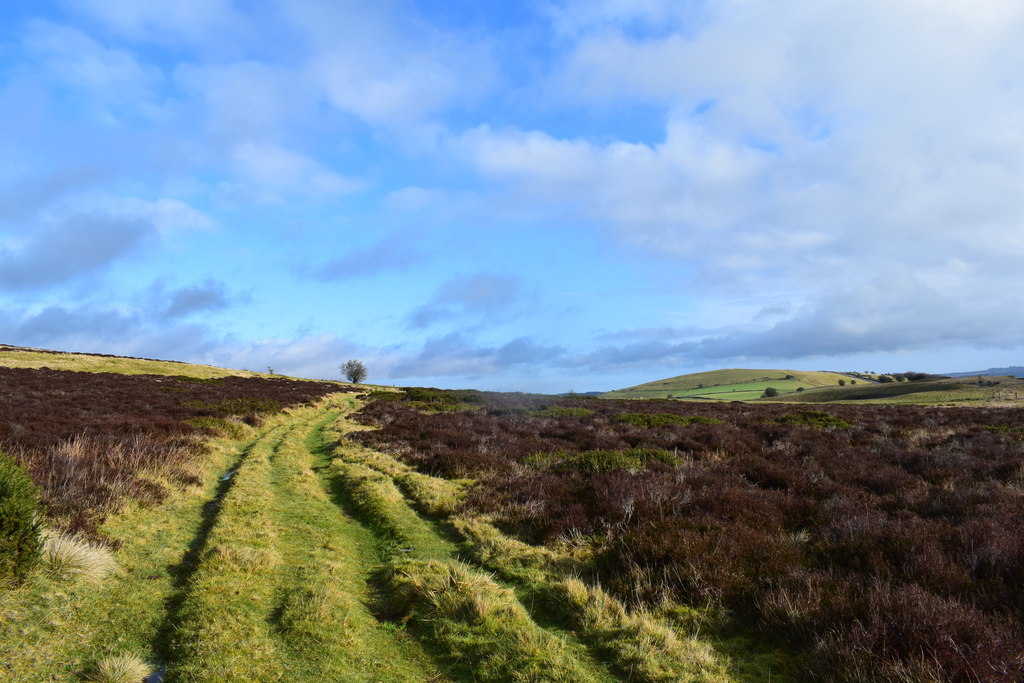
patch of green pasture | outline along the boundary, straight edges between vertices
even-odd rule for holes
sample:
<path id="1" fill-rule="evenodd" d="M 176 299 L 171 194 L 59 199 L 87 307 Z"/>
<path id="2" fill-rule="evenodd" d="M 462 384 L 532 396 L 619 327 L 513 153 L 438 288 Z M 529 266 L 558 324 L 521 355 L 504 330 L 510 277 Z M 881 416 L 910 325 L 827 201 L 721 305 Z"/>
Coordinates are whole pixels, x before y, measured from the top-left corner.
<path id="1" fill-rule="evenodd" d="M 839 388 L 823 388 L 802 392 L 798 395 L 780 396 L 766 401 L 784 402 L 796 400 L 802 403 L 828 403 L 833 402 L 883 404 L 931 405 L 995 401 L 999 395 L 1014 387 L 1017 382 L 1008 380 L 997 386 L 979 386 L 971 382 L 954 380 L 932 380 L 928 381 L 861 384 Z M 1024 383 L 1019 395 L 1024 399 Z"/>
<path id="2" fill-rule="evenodd" d="M 794 390 L 799 386 L 806 388 L 837 385 L 840 379 L 850 379 L 841 374 L 825 371 L 803 371 L 772 369 L 728 369 L 699 373 L 694 373 L 655 381 L 603 394 L 601 398 L 667 398 L 670 394 L 674 397 L 701 396 L 714 393 L 731 392 L 734 388 L 738 391 L 773 386 L 781 391 Z M 732 398 L 718 396 L 718 400 Z M 791 389 L 782 389 L 784 385 Z"/>

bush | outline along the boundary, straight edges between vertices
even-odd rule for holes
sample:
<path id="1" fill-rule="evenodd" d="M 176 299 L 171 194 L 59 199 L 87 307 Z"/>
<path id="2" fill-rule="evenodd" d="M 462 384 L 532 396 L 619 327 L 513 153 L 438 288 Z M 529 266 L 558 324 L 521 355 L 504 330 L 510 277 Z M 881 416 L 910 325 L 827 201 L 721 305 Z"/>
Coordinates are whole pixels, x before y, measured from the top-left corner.
<path id="1" fill-rule="evenodd" d="M 821 429 L 835 428 L 836 429 L 847 429 L 851 427 L 850 423 L 843 419 L 822 411 L 810 410 L 803 410 L 785 415 L 778 419 L 778 423 L 809 427 Z"/>
<path id="2" fill-rule="evenodd" d="M 624 413 L 612 417 L 612 422 L 632 425 L 638 427 L 654 427 L 683 426 L 695 424 L 721 424 L 719 419 L 700 416 L 684 416 L 668 413 Z"/>
<path id="3" fill-rule="evenodd" d="M 0 452 L 0 585 L 21 582 L 39 560 L 42 542 L 38 510 L 38 490 L 23 467 L 5 453 Z"/>

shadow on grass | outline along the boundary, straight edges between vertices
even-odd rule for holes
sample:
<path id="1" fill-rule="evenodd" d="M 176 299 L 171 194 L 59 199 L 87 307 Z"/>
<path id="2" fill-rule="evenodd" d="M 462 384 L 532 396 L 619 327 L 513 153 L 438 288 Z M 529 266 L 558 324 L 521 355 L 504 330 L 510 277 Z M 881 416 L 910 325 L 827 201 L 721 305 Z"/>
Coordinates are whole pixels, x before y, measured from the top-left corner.
<path id="1" fill-rule="evenodd" d="M 165 616 L 152 641 L 152 648 L 163 662 L 171 661 L 173 646 L 173 635 L 179 620 L 180 611 L 188 592 L 187 587 L 200 562 L 201 555 L 206 546 L 209 535 L 218 518 L 222 502 L 234 483 L 234 475 L 260 440 L 256 439 L 246 446 L 240 455 L 224 474 L 220 475 L 213 497 L 203 505 L 199 528 L 183 554 L 181 561 L 168 567 L 172 579 L 173 593 L 165 602 Z"/>

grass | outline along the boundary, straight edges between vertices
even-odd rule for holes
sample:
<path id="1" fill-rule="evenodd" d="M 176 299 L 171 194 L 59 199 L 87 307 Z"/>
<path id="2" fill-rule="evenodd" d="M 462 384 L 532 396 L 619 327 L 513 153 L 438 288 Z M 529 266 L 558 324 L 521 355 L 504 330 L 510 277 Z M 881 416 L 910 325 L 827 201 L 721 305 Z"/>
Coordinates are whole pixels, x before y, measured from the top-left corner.
<path id="1" fill-rule="evenodd" d="M 192 540 L 201 533 L 204 509 L 214 496 L 220 474 L 230 469 L 237 458 L 237 444 L 216 440 L 203 464 L 203 485 L 182 489 L 177 486 L 160 507 L 128 503 L 120 513 L 111 516 L 101 528 L 104 535 L 123 546 L 114 554 L 121 570 L 97 582 L 75 573 L 40 572 L 30 583 L 19 590 L 0 594 L 0 642 L 4 643 L 5 682 L 34 683 L 44 680 L 78 680 L 95 671 L 103 659 L 129 652 L 145 653 L 147 661 L 158 661 L 164 649 L 168 603 L 174 600 L 184 556 Z"/>
<path id="2" fill-rule="evenodd" d="M 182 607 L 176 660 L 169 672 L 186 680 L 271 680 L 282 676 L 295 681 L 372 679 L 377 680 L 423 680 L 438 675 L 426 654 L 414 642 L 389 634 L 367 610 L 369 568 L 379 561 L 376 539 L 345 515 L 328 493 L 336 474 L 327 464 L 330 454 L 320 433 L 340 413 L 337 407 L 330 411 L 307 409 L 293 412 L 292 425 L 256 444 L 236 474 L 236 482 L 225 498 L 207 544 L 211 547 L 196 571 Z"/>
<path id="3" fill-rule="evenodd" d="M 802 403 L 844 403 L 924 405 L 944 405 L 962 403 L 995 403 L 999 402 L 1014 403 L 1024 399 L 1024 380 L 1004 377 L 982 377 L 980 384 L 977 377 L 962 379 L 863 384 L 841 388 L 822 388 L 801 392 L 799 396 L 791 395 L 763 399 L 767 402 L 786 402 L 796 400 Z"/>
<path id="4" fill-rule="evenodd" d="M 632 613 L 608 593 L 565 575 L 573 571 L 573 558 L 567 553 L 527 544 L 505 535 L 484 518 L 451 515 L 448 520 L 462 540 L 462 548 L 469 559 L 493 571 L 520 591 L 520 603 L 513 600 L 511 591 L 461 562 L 399 560 L 387 569 L 384 580 L 392 611 L 404 619 L 413 621 L 441 646 L 487 664 L 473 670 L 479 680 L 583 680 L 584 670 L 575 670 L 563 656 L 565 640 L 549 642 L 528 617 L 564 621 L 592 651 L 628 681 L 729 681 L 724 664 L 709 644 L 678 633 L 649 613 Z M 405 490 L 421 506 L 443 493 L 454 498 L 458 489 L 447 480 L 417 473 L 418 486 Z M 355 457 L 397 477 L 408 476 L 408 466 L 388 455 L 362 449 Z M 501 643 L 500 651 L 483 649 L 483 642 Z M 534 606 L 530 613 L 521 612 L 524 597 Z M 517 635 L 511 639 L 502 629 L 513 627 Z M 548 671 L 544 678 L 537 679 L 538 671 Z M 630 464 L 643 464 L 639 455 Z M 496 613 L 503 623 L 492 623 Z"/>
<path id="5" fill-rule="evenodd" d="M 670 628 L 644 612 L 629 613 L 620 602 L 598 587 L 589 586 L 578 578 L 568 578 L 556 583 L 555 590 L 559 600 L 577 628 L 602 651 L 612 658 L 620 672 L 627 673 L 631 679 L 655 682 L 684 681 L 728 681 L 722 663 L 709 645 L 692 638 L 682 638 Z"/>
<path id="6" fill-rule="evenodd" d="M 664 379 L 606 393 L 601 398 L 636 399 L 667 398 L 698 400 L 750 400 L 759 398 L 767 387 L 772 387 L 783 393 L 796 392 L 798 388 L 807 389 L 823 386 L 836 386 L 840 379 L 849 381 L 849 377 L 838 373 L 821 371 L 817 372 L 767 369 L 732 369 L 690 374 Z"/>
<path id="7" fill-rule="evenodd" d="M 50 351 L 0 345 L 0 366 L 19 368 L 65 370 L 84 372 L 108 372 L 120 374 L 148 374 L 170 376 L 181 376 L 200 379 L 218 378 L 232 376 L 255 377 L 264 374 L 245 370 L 233 370 L 213 366 L 188 364 L 179 362 L 77 353 L 60 353 Z"/>
<path id="8" fill-rule="evenodd" d="M 70 534 L 59 532 L 47 531 L 43 533 L 42 560 L 47 570 L 55 576 L 76 575 L 95 582 L 101 581 L 117 570 L 117 565 L 111 552 L 106 548 Z"/>
<path id="9" fill-rule="evenodd" d="M 725 681 L 732 665 L 709 644 L 661 615 L 627 608 L 606 592 L 575 577 L 579 557 L 590 552 L 588 544 L 567 541 L 546 549 L 506 536 L 487 519 L 462 513 L 470 482 L 448 480 L 417 472 L 396 457 L 353 444 L 346 437 L 359 428 L 347 418 L 360 404 L 352 395 L 334 395 L 312 407 L 296 408 L 239 431 L 204 424 L 215 437 L 198 473 L 201 486 L 172 489 L 160 507 L 132 503 L 108 519 L 101 531 L 123 547 L 115 555 L 122 570 L 92 579 L 66 571 L 37 574 L 24 588 L 0 596 L 0 639 L 16 654 L 4 662 L 4 681 L 71 680 L 106 675 L 101 680 L 136 680 L 126 657 L 133 657 L 140 668 L 163 670 L 168 680 L 411 681 L 433 680 L 604 681 Z M 664 451 L 636 450 L 580 453 L 578 467 L 603 467 L 626 456 L 630 467 L 664 459 Z"/>
<path id="10" fill-rule="evenodd" d="M 139 656 L 130 654 L 107 657 L 98 664 L 95 672 L 90 676 L 90 680 L 100 683 L 140 683 L 151 674 L 151 667 Z"/>
<path id="11" fill-rule="evenodd" d="M 580 662 L 564 641 L 538 626 L 532 619 L 510 589 L 502 587 L 486 575 L 457 562 L 406 560 L 390 566 L 385 575 L 385 585 L 391 609 L 404 619 L 414 621 L 418 628 L 472 672 L 474 681 L 549 681 L 582 682 L 606 679 Z"/>

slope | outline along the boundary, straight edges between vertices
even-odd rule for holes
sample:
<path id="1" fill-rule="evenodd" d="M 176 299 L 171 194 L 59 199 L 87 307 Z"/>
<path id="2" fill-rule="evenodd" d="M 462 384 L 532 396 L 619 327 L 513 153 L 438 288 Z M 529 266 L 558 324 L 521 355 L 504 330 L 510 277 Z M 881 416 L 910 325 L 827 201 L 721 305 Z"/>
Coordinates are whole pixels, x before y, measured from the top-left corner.
<path id="1" fill-rule="evenodd" d="M 767 387 L 773 387 L 782 394 L 824 386 L 838 386 L 839 380 L 850 381 L 849 377 L 840 373 L 824 371 L 805 371 L 770 369 L 727 369 L 714 371 L 688 374 L 655 381 L 602 394 L 601 398 L 628 399 L 667 398 L 697 400 L 749 400 L 759 398 Z"/>
<path id="2" fill-rule="evenodd" d="M 361 428 L 346 419 L 361 403 L 351 395 L 334 394 L 312 406 L 294 408 L 247 432 L 244 441 L 216 440 L 207 462 L 203 485 L 173 494 L 159 507 L 132 506 L 108 520 L 104 533 L 122 547 L 114 554 L 121 571 L 96 581 L 42 572 L 20 589 L 0 593 L 0 642 L 5 681 L 66 680 L 94 676 L 114 657 L 135 657 L 169 681 L 238 680 L 404 680 L 557 681 L 670 680 L 725 681 L 724 663 L 709 646 L 628 611 L 598 589 L 550 572 L 542 549 L 518 548 L 484 521 L 456 518 L 464 485 L 416 473 L 395 459 L 348 442 L 346 433 Z M 528 554 L 515 562 L 540 562 L 527 578 L 512 570 L 503 545 Z M 551 614 L 542 597 L 561 594 L 559 614 Z"/>
<path id="3" fill-rule="evenodd" d="M 181 362 L 127 357 L 103 354 L 74 353 L 5 345 L 0 343 L 0 366 L 15 368 L 66 370 L 85 372 L 107 372 L 121 374 L 145 374 L 189 377 L 199 379 L 207 379 L 234 376 L 248 377 L 265 376 L 265 374 L 246 370 L 235 370 L 206 365 L 198 365 Z"/>

